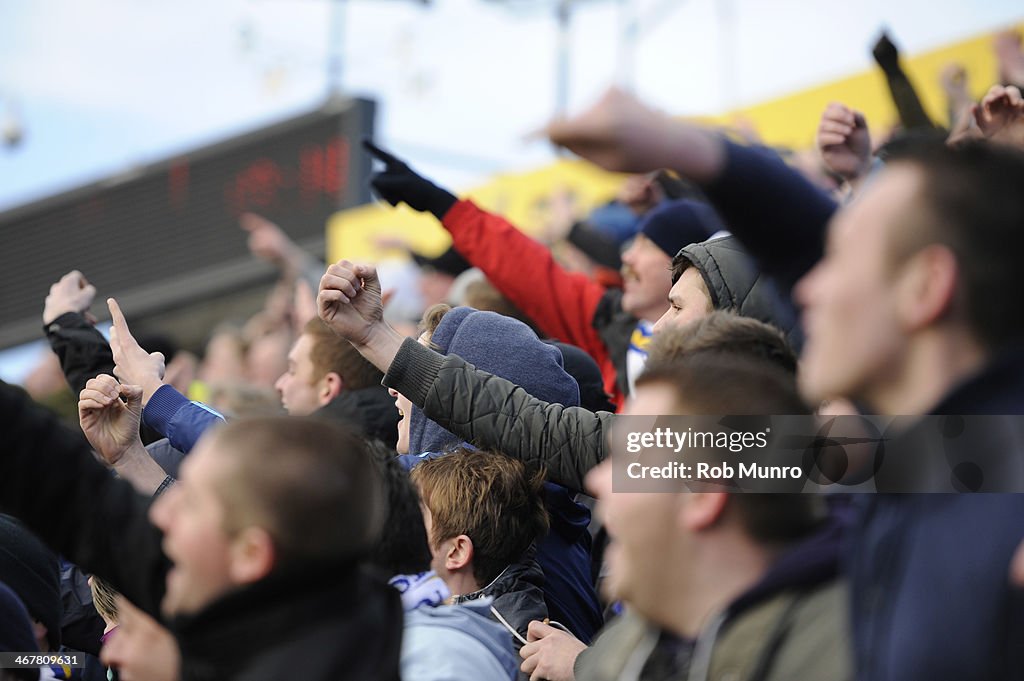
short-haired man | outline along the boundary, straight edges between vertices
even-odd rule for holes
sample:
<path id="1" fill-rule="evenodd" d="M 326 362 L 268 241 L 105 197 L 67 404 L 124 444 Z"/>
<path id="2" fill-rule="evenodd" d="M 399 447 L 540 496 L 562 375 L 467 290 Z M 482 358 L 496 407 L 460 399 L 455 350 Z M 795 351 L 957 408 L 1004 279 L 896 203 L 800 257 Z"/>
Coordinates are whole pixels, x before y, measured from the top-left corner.
<path id="1" fill-rule="evenodd" d="M 575 678 L 579 680 L 616 678 L 627 666 L 639 671 L 639 678 L 658 677 L 653 668 L 672 669 L 671 678 L 743 678 L 768 680 L 801 678 L 842 681 L 850 677 L 845 584 L 836 579 L 840 542 L 837 532 L 818 532 L 823 500 L 812 495 L 724 493 L 612 493 L 613 456 L 588 474 L 588 486 L 599 499 L 599 511 L 613 540 L 608 556 L 613 594 L 627 603 L 630 611 L 604 631 L 593 647 L 575 660 Z M 743 413 L 808 413 L 797 394 L 794 376 L 769 361 L 722 352 L 698 352 L 672 362 L 650 367 L 638 380 L 636 392 L 628 404 L 627 414 L 646 415 Z M 523 650 L 525 670 L 546 678 L 560 678 L 541 666 L 546 635 Z M 665 646 L 663 630 L 678 638 Z"/>
<path id="2" fill-rule="evenodd" d="M 287 370 L 276 380 L 275 387 L 281 397 L 282 404 L 289 414 L 303 416 L 314 414 L 341 419 L 362 428 L 367 436 L 379 439 L 390 446 L 395 446 L 397 419 L 387 390 L 381 386 L 382 373 L 360 355 L 349 342 L 335 334 L 317 317 L 308 322 L 288 353 Z"/>
<path id="3" fill-rule="evenodd" d="M 448 584 L 454 604 L 486 597 L 493 597 L 492 614 L 523 641 L 530 621 L 545 618 L 547 613 L 543 593 L 527 570 L 536 570 L 529 558 L 534 542 L 548 530 L 548 517 L 541 498 L 542 476 L 528 474 L 522 463 L 498 453 L 463 448 L 449 454 L 426 461 L 412 469 L 412 478 L 419 491 L 427 534 L 433 558 L 431 567 Z"/>
<path id="4" fill-rule="evenodd" d="M 376 537 L 382 514 L 379 478 L 368 460 L 363 441 L 350 429 L 316 419 L 285 417 L 233 421 L 203 438 L 182 466 L 180 479 L 150 506 L 127 482 L 115 479 L 92 456 L 82 437 L 57 426 L 54 420 L 8 386 L 0 384 L 0 417 L 5 437 L 0 453 L 0 507 L 18 516 L 57 551 L 108 582 L 143 611 L 161 618 L 176 636 L 182 655 L 182 679 L 236 678 L 253 679 L 306 678 L 397 679 L 401 623 L 400 599 L 385 583 L 366 577 L 361 568 L 362 558 Z"/>

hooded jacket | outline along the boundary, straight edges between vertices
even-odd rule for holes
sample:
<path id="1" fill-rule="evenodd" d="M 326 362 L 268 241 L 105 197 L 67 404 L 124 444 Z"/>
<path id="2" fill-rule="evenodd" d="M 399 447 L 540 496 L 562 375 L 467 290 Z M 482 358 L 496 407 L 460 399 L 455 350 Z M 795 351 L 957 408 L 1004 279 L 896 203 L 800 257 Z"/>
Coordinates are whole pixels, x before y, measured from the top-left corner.
<path id="1" fill-rule="evenodd" d="M 797 321 L 797 312 L 790 300 L 780 292 L 773 279 L 764 275 L 736 237 L 729 235 L 682 247 L 677 256 L 690 262 L 700 273 L 716 310 L 726 310 L 773 325 L 784 332 L 794 351 L 799 352 L 802 338 Z"/>
<path id="2" fill-rule="evenodd" d="M 540 341 L 530 328 L 517 320 L 491 312 L 481 312 L 468 307 L 457 307 L 446 313 L 431 338 L 431 345 L 514 381 L 525 390 L 541 399 L 561 404 L 574 405 L 579 403 L 579 390 L 575 381 L 563 368 L 562 354 L 556 347 Z M 551 531 L 537 543 L 537 561 L 541 566 L 544 597 L 551 617 L 567 626 L 583 640 L 588 641 L 603 623 L 597 598 L 590 579 L 590 535 L 587 529 L 590 519 L 589 509 L 575 502 L 569 491 L 559 485 L 545 484 L 544 499 L 551 521 Z M 472 438 L 461 438 L 430 419 L 415 405 L 410 414 L 410 453 L 422 453 L 402 459 L 410 468 L 421 460 L 450 450 L 466 441 L 477 444 Z M 510 444 L 501 440 L 488 442 L 485 446 L 504 452 Z"/>
<path id="3" fill-rule="evenodd" d="M 406 612 L 402 644 L 401 667 L 403 681 L 477 681 L 515 680 L 520 662 L 513 652 L 511 634 L 490 619 L 490 600 L 466 601 L 459 605 L 424 606 Z"/>
<path id="4" fill-rule="evenodd" d="M 452 605 L 463 605 L 485 599 L 490 603 L 486 613 L 500 623 L 512 635 L 514 629 L 513 642 L 515 650 L 520 649 L 527 637 L 529 622 L 536 620 L 543 620 L 549 615 L 544 599 L 543 587 L 545 583 L 545 577 L 535 557 L 535 550 L 531 548 L 520 560 L 507 566 L 497 577 L 477 591 L 453 596 Z"/>
<path id="5" fill-rule="evenodd" d="M 397 426 L 399 419 L 393 400 L 388 393 L 387 389 L 380 385 L 375 385 L 356 390 L 345 390 L 328 403 L 316 411 L 313 415 L 341 421 L 347 424 L 360 428 L 367 437 L 378 439 L 393 450 L 397 443 Z"/>
<path id="6" fill-rule="evenodd" d="M 844 681 L 853 677 L 849 642 L 846 583 L 837 577 L 841 546 L 842 524 L 834 517 L 828 525 L 783 552 L 754 585 L 742 593 L 705 625 L 696 641 L 684 641 L 663 631 L 629 611 L 603 630 L 595 645 L 578 655 L 574 668 L 576 681 L 649 681 L 726 679 L 733 678 L 748 681 L 784 681 L 801 678 L 823 681 Z"/>

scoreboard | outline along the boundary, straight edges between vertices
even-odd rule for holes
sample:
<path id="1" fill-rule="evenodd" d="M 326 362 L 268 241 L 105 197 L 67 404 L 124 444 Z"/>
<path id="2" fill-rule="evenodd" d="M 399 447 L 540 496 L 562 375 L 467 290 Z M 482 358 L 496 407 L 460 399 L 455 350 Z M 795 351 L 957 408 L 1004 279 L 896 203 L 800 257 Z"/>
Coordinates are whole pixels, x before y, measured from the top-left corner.
<path id="1" fill-rule="evenodd" d="M 71 269 L 80 269 L 98 289 L 97 317 L 104 318 L 106 297 L 116 296 L 132 318 L 193 304 L 272 278 L 269 266 L 258 262 L 247 252 L 247 234 L 238 227 L 238 215 L 249 210 L 277 222 L 297 243 L 322 254 L 326 221 L 336 210 L 368 202 L 370 160 L 358 144 L 362 136 L 373 137 L 374 102 L 363 99 L 336 99 L 307 114 L 216 144 L 189 152 L 57 195 L 0 214 L 0 348 L 42 337 L 41 311 L 50 285 Z"/>

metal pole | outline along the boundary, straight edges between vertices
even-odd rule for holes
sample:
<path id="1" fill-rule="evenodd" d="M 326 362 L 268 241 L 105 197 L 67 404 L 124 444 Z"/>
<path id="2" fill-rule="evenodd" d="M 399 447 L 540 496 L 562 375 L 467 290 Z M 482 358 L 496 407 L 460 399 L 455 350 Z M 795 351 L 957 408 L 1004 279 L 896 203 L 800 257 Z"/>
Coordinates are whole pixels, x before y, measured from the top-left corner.
<path id="1" fill-rule="evenodd" d="M 572 0 L 558 0 L 556 11 L 558 26 L 558 31 L 556 63 L 555 117 L 565 116 L 568 108 L 570 57 L 570 32 Z"/>
<path id="2" fill-rule="evenodd" d="M 344 0 L 330 0 L 330 4 L 328 25 L 327 62 L 326 66 L 327 94 L 328 98 L 340 96 L 343 90 L 343 70 L 345 13 Z"/>
<path id="3" fill-rule="evenodd" d="M 616 81 L 617 85 L 624 90 L 629 91 L 633 89 L 635 77 L 635 65 L 636 51 L 639 34 L 639 24 L 636 10 L 632 0 L 619 0 L 618 5 L 619 35 Z"/>

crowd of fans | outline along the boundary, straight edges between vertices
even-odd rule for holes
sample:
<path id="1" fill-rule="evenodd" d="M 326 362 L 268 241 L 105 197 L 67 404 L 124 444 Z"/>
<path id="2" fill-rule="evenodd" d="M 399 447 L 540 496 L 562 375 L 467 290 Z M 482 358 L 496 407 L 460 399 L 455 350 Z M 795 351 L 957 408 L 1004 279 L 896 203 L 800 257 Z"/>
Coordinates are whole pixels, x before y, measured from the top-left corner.
<path id="1" fill-rule="evenodd" d="M 399 290 L 369 263 L 316 263 L 275 225 L 254 214 L 242 218 L 253 254 L 279 265 L 282 278 L 257 316 L 213 330 L 201 360 L 163 338 L 134 335 L 116 300 L 109 298 L 109 341 L 88 312 L 98 292 L 81 271 L 69 272 L 49 289 L 41 321 L 54 355 L 20 388 L 0 383 L 0 653 L 66 653 L 79 662 L 0 669 L 0 678 L 161 679 L 651 680 L 682 679 L 921 681 L 1024 678 L 1024 494 L 988 494 L 984 479 L 962 494 L 748 494 L 711 488 L 630 494 L 613 491 L 613 415 L 1024 415 L 1024 300 L 1018 296 L 1024 237 L 1024 59 L 1019 37 L 1008 33 L 996 39 L 998 82 L 976 103 L 955 64 L 942 75 L 950 106 L 948 128 L 928 118 L 888 36 L 873 49 L 900 114 L 900 126 L 873 137 L 862 114 L 838 102 L 822 112 L 813 159 L 667 116 L 614 89 L 589 111 L 547 127 L 549 140 L 608 170 L 631 174 L 615 201 L 581 216 L 562 195 L 541 241 L 435 183 L 369 140 L 363 146 L 380 163 L 370 182 L 379 198 L 433 215 L 452 237 L 452 249 L 438 258 L 414 257 L 423 272 L 419 291 Z M 1024 449 L 1012 433 L 988 442 L 1011 468 L 1024 466 Z M 36 401 L 61 409 L 57 381 L 70 387 L 73 429 Z M 389 299 L 412 294 L 421 312 L 389 311 Z M 953 440 L 966 461 L 972 444 Z"/>

